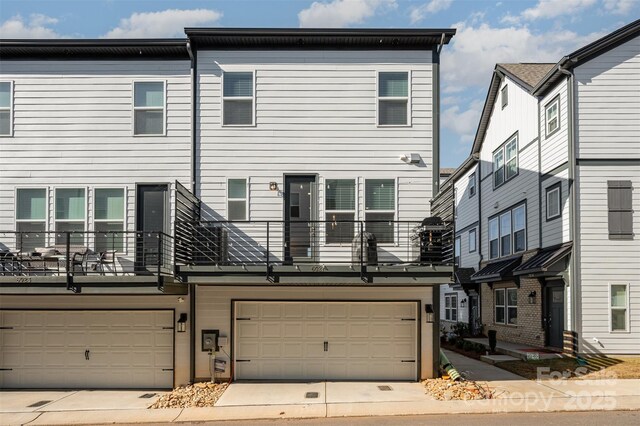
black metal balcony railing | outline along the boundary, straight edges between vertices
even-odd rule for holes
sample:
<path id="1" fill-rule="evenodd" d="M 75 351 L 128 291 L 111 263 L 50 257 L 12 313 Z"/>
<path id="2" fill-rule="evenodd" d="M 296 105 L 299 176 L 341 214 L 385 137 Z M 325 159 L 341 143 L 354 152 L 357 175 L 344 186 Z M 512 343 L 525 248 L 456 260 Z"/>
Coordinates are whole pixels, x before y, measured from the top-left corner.
<path id="1" fill-rule="evenodd" d="M 174 276 L 173 238 L 161 232 L 104 231 L 74 231 L 72 232 L 0 232 L 0 276 L 13 277 L 25 283 L 31 282 L 31 277 L 64 277 L 69 290 L 80 291 L 75 278 L 96 276 L 111 277 L 150 276 L 156 277 L 160 286 L 161 277 Z"/>

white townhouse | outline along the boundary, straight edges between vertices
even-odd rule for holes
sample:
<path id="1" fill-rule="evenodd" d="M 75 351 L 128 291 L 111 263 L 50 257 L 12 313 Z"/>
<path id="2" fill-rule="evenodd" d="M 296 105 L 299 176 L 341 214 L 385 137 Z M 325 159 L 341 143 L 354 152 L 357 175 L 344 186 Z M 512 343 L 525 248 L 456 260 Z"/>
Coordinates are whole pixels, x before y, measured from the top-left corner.
<path id="1" fill-rule="evenodd" d="M 456 30 L 187 29 L 186 40 L 3 40 L 0 45 L 0 386 L 4 388 L 165 388 L 209 378 L 243 380 L 417 380 L 438 374 L 438 285 L 452 277 L 450 222 L 431 219 L 430 198 L 438 191 L 439 125 L 439 54 Z"/>
<path id="2" fill-rule="evenodd" d="M 635 233 L 639 220 L 636 214 L 640 201 L 636 195 L 640 171 L 640 21 L 636 21 L 562 58 L 557 64 L 500 64 L 496 66 L 470 157 L 451 177 L 457 188 L 471 186 L 466 177 L 472 166 L 479 170 L 478 232 L 479 264 L 470 279 L 481 296 L 482 331 L 496 330 L 500 340 L 575 353 L 634 354 L 639 352 L 638 312 L 634 308 L 640 277 L 636 264 L 640 256 L 640 244 Z M 464 238 L 460 229 L 463 205 L 457 201 L 456 236 Z M 452 191 L 453 184 L 442 189 Z"/>

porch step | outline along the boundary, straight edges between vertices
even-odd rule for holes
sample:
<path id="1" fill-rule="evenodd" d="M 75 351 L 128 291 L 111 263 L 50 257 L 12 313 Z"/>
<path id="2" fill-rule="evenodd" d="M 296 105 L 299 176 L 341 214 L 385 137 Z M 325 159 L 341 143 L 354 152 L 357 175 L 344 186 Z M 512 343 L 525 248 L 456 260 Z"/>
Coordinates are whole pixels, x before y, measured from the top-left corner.
<path id="1" fill-rule="evenodd" d="M 519 357 L 515 357 L 508 355 L 483 355 L 480 357 L 481 361 L 494 365 L 492 364 L 495 364 L 500 362 L 509 361 L 514 361 L 521 360 L 521 358 Z"/>
<path id="2" fill-rule="evenodd" d="M 546 351 L 542 349 L 539 351 L 532 347 L 520 348 L 517 347 L 521 345 L 506 343 L 504 347 L 499 341 L 496 347 L 496 352 L 499 354 L 508 356 L 526 361 L 531 360 L 542 359 L 561 358 L 564 356 L 560 353 L 554 353 Z M 489 349 L 488 339 L 464 339 L 476 343 L 481 343 L 488 351 Z"/>

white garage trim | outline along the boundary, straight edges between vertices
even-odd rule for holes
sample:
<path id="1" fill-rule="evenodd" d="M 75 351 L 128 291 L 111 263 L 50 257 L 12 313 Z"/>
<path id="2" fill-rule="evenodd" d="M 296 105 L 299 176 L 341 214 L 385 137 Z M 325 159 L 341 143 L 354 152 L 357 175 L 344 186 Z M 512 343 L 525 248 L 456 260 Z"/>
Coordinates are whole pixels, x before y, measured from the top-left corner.
<path id="1" fill-rule="evenodd" d="M 173 387 L 175 372 L 175 335 L 174 330 L 175 314 L 173 309 L 7 309 L 0 312 L 0 387 L 5 388 L 144 388 L 164 389 Z"/>
<path id="2" fill-rule="evenodd" d="M 312 380 L 399 380 L 416 381 L 420 376 L 420 302 L 413 300 L 387 300 L 379 301 L 339 300 L 231 300 L 233 328 L 231 337 L 233 366 L 233 376 L 235 380 L 287 380 L 291 381 Z"/>

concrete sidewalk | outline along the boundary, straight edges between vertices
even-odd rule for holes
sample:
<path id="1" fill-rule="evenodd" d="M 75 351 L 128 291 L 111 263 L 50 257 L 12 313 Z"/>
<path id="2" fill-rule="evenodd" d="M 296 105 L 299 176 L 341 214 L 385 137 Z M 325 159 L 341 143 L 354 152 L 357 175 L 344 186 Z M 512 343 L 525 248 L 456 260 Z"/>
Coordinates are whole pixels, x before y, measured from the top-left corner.
<path id="1" fill-rule="evenodd" d="M 469 379 L 485 382 L 494 391 L 495 399 L 476 401 L 438 401 L 426 394 L 421 383 L 320 382 L 314 383 L 232 383 L 213 408 L 145 409 L 163 393 L 154 391 L 0 391 L 0 424 L 59 425 L 126 423 L 159 423 L 234 420 L 393 415 L 447 414 L 451 413 L 470 414 L 517 412 L 640 410 L 640 380 L 551 380 L 538 382 L 526 380 L 502 369 L 447 351 L 448 358 Z"/>

